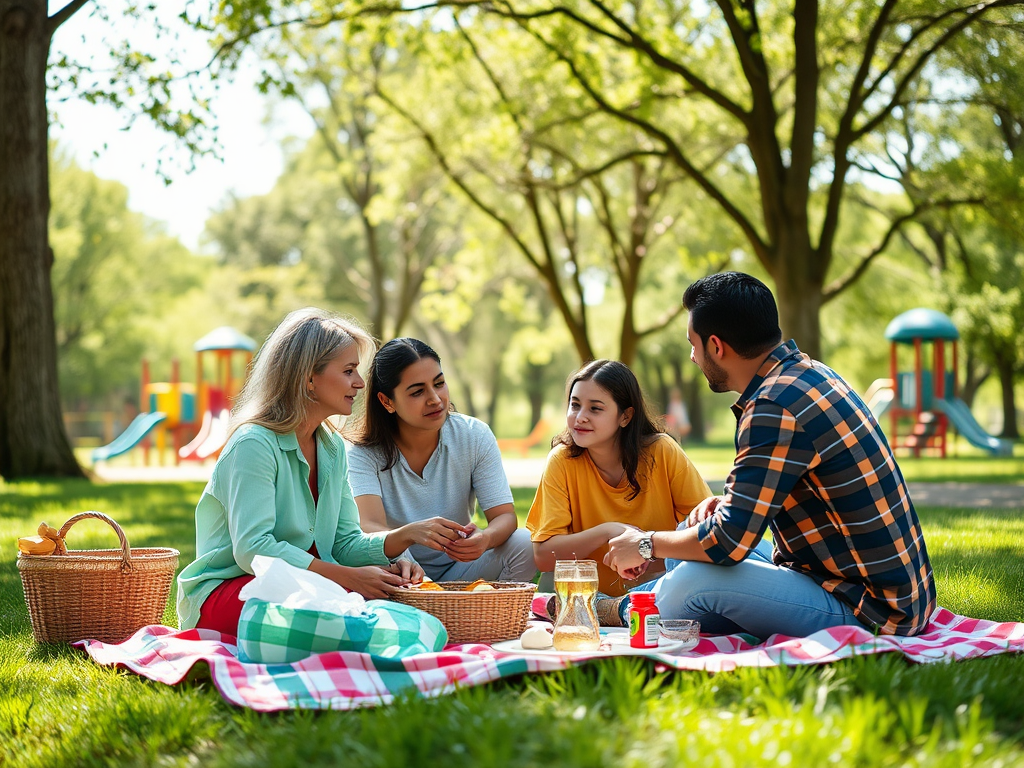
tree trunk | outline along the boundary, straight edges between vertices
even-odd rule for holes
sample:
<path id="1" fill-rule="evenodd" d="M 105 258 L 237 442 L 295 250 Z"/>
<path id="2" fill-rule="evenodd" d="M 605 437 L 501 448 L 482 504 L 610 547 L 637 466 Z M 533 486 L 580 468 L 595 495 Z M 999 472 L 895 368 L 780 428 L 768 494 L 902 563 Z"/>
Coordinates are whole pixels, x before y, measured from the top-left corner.
<path id="1" fill-rule="evenodd" d="M 501 392 L 501 375 L 502 359 L 501 355 L 494 355 L 494 358 L 491 362 L 491 376 L 488 401 L 487 406 L 488 420 L 488 424 L 493 428 L 497 420 L 497 415 Z"/>
<path id="2" fill-rule="evenodd" d="M 1020 436 L 1017 426 L 1017 413 L 1015 405 L 1014 393 L 1015 373 L 1012 355 L 1000 355 L 996 357 L 997 367 L 1002 393 L 1003 428 L 1000 436 L 1009 439 L 1016 439 Z"/>
<path id="3" fill-rule="evenodd" d="M 801 351 L 817 361 L 821 359 L 820 312 L 823 301 L 823 278 L 816 276 L 824 270 L 821 259 L 810 246 L 807 232 L 793 226 L 790 232 L 784 232 L 776 251 L 780 256 L 773 261 L 772 277 L 774 281 L 783 339 L 795 339 Z"/>
<path id="4" fill-rule="evenodd" d="M 684 380 L 681 387 L 691 426 L 691 430 L 688 439 L 693 442 L 704 443 L 707 439 L 707 429 L 701 394 L 706 383 L 703 375 L 698 372 L 688 380 Z"/>
<path id="5" fill-rule="evenodd" d="M 988 367 L 981 365 L 968 344 L 962 346 L 966 351 L 964 363 L 962 367 L 964 378 L 963 383 L 959 390 L 959 395 L 969 408 L 973 408 L 974 399 L 980 386 L 987 380 L 991 373 Z"/>
<path id="6" fill-rule="evenodd" d="M 48 241 L 48 124 L 45 76 L 50 38 L 46 1 L 0 0 L 0 225 L 0 456 L 0 475 L 8 479 L 32 476 L 84 476 L 73 454 L 62 419 L 58 390 L 55 327 L 50 275 L 53 257 Z"/>
<path id="7" fill-rule="evenodd" d="M 546 394 L 544 384 L 545 377 L 544 375 L 546 366 L 541 366 L 531 363 L 527 363 L 525 387 L 530 405 L 530 421 L 526 428 L 527 435 L 540 419 L 542 415 L 542 410 Z"/>

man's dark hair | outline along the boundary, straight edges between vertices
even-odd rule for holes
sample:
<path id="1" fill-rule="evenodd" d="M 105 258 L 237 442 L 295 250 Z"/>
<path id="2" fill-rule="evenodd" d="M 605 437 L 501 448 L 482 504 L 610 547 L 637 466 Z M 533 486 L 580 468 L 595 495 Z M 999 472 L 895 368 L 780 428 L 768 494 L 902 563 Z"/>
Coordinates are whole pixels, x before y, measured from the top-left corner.
<path id="1" fill-rule="evenodd" d="M 690 285 L 683 294 L 682 305 L 690 312 L 693 329 L 705 345 L 711 335 L 717 336 L 743 358 L 750 359 L 769 351 L 779 344 L 782 338 L 777 307 L 773 295 L 761 281 L 747 274 L 736 272 L 723 272 L 704 277 Z"/>

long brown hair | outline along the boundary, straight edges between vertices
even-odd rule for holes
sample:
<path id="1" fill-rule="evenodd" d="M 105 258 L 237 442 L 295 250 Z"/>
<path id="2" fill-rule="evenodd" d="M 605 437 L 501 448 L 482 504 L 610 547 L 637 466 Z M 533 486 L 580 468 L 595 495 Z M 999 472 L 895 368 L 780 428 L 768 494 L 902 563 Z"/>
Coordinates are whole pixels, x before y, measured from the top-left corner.
<path id="1" fill-rule="evenodd" d="M 633 372 L 622 362 L 602 359 L 590 362 L 569 377 L 566 389 L 567 401 L 570 397 L 576 382 L 592 380 L 608 392 L 621 412 L 633 408 L 633 416 L 625 427 L 621 428 L 618 434 L 618 443 L 626 476 L 632 492 L 627 498 L 632 501 L 642 490 L 639 476 L 646 473 L 651 460 L 647 448 L 654 439 L 666 432 L 655 419 Z M 565 445 L 570 456 L 575 458 L 583 455 L 585 449 L 574 442 L 570 431 L 568 428 L 552 439 L 552 446 Z"/>

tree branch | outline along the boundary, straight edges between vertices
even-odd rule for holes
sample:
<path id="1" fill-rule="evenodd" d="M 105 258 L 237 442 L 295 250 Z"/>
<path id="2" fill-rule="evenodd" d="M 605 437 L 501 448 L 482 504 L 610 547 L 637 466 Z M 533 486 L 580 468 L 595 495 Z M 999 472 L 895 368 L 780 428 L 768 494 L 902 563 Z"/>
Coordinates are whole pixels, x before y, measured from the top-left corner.
<path id="1" fill-rule="evenodd" d="M 870 30 L 858 70 L 851 84 L 847 105 L 839 121 L 833 148 L 833 177 L 829 188 L 825 211 L 819 233 L 818 246 L 822 252 L 831 253 L 834 243 L 834 238 L 838 228 L 849 160 L 848 155 L 856 136 L 853 123 L 866 95 L 861 93 L 889 17 L 899 0 L 886 0 Z"/>
<path id="2" fill-rule="evenodd" d="M 671 310 L 665 313 L 648 327 L 642 330 L 638 330 L 636 333 L 638 339 L 642 339 L 647 337 L 664 329 L 674 322 L 685 310 L 681 303 Z"/>
<path id="3" fill-rule="evenodd" d="M 51 37 L 57 29 L 91 0 L 72 0 L 48 18 L 48 26 L 49 36 Z"/>
<path id="4" fill-rule="evenodd" d="M 654 45 L 618 17 L 600 0 L 589 0 L 593 6 L 628 36 L 628 42 L 617 38 L 613 38 L 624 47 L 642 51 L 652 62 L 661 68 L 678 75 L 695 90 L 736 118 L 749 128 L 751 117 L 742 107 L 714 88 L 688 68 L 669 58 L 656 49 Z"/>
<path id="5" fill-rule="evenodd" d="M 667 153 L 651 150 L 634 150 L 615 156 L 599 166 L 587 169 L 575 162 L 574 158 L 557 146 L 538 141 L 534 144 L 569 163 L 578 175 L 567 181 L 556 184 L 547 185 L 550 189 L 563 190 L 577 186 L 582 182 L 603 174 L 607 171 L 625 162 L 644 157 L 665 157 Z"/>
<path id="6" fill-rule="evenodd" d="M 860 278 L 875 258 L 885 250 L 893 236 L 900 232 L 904 225 L 914 220 L 921 214 L 929 210 L 940 208 L 946 209 L 961 205 L 974 205 L 983 204 L 986 200 L 979 198 L 926 201 L 917 205 L 909 212 L 894 219 L 879 245 L 861 259 L 860 263 L 845 277 L 835 280 L 822 290 L 822 305 L 830 301 Z"/>
<path id="7" fill-rule="evenodd" d="M 899 103 L 903 93 L 928 61 L 954 37 L 992 8 L 1017 4 L 1018 0 L 992 0 L 987 3 L 983 2 L 977 3 L 942 14 L 924 28 L 932 27 L 942 19 L 958 12 L 965 13 L 964 18 L 951 26 L 930 46 L 922 53 L 905 73 L 893 92 L 891 99 L 876 115 L 854 131 L 853 141 L 874 130 L 892 111 Z M 894 67 L 908 47 L 904 46 L 884 73 L 878 77 L 865 96 L 869 95 Z"/>
<path id="8" fill-rule="evenodd" d="M 600 94 L 583 74 L 575 63 L 540 35 L 530 30 L 533 36 L 567 66 L 576 81 L 603 111 L 640 128 L 663 144 L 668 154 L 679 167 L 691 177 L 706 194 L 720 206 L 723 210 L 737 225 L 751 244 L 756 254 L 763 264 L 767 264 L 768 254 L 767 248 L 760 235 L 748 219 L 705 174 L 695 167 L 685 154 L 669 135 L 649 122 L 612 105 Z"/>

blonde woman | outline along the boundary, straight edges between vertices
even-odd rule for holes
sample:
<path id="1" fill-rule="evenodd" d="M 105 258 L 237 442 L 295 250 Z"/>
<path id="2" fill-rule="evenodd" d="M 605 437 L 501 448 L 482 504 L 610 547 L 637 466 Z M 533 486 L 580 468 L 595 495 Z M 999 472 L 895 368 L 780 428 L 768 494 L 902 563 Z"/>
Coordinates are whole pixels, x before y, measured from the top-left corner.
<path id="1" fill-rule="evenodd" d="M 363 534 L 349 484 L 345 444 L 328 419 L 335 415 L 348 415 L 365 384 L 358 370 L 361 356 L 373 353 L 373 340 L 357 324 L 312 307 L 290 313 L 266 341 L 254 360 L 252 370 L 233 410 L 230 435 L 196 509 L 196 559 L 179 574 L 177 606 L 181 628 L 201 627 L 235 635 L 242 606 L 237 593 L 253 578 L 251 565 L 254 555 L 276 556 L 297 567 L 310 570 L 368 598 L 385 598 L 401 585 L 422 580 L 422 570 L 412 562 L 391 562 L 413 542 L 401 531 Z"/>

